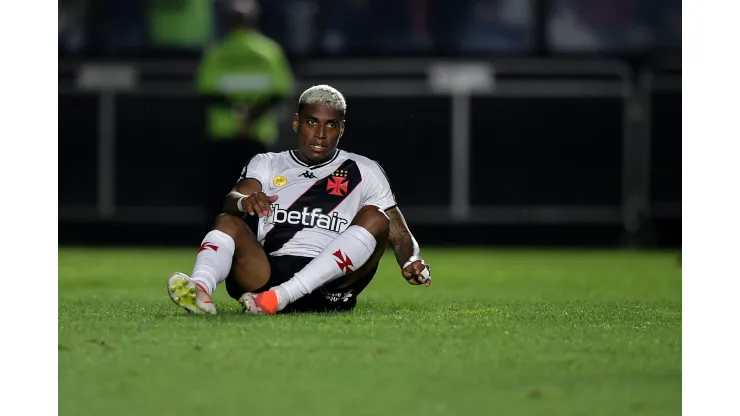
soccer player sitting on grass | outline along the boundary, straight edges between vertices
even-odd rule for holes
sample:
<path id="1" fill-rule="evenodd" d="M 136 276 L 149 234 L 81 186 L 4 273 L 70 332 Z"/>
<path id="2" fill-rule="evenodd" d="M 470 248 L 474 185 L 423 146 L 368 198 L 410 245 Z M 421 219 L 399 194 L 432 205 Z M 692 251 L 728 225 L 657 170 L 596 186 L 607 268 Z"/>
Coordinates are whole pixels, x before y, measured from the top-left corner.
<path id="1" fill-rule="evenodd" d="M 197 254 L 192 276 L 176 272 L 168 281 L 168 291 L 172 300 L 187 311 L 199 314 L 217 314 L 210 298 L 219 283 L 224 282 L 229 295 L 240 302 L 245 312 L 256 314 L 273 314 L 278 312 L 343 311 L 354 309 L 357 297 L 373 278 L 386 245 L 390 243 L 403 275 L 412 285 L 431 285 L 430 267 L 421 259 L 418 246 L 397 206 L 385 173 L 374 160 L 336 148 L 345 128 L 346 102 L 341 93 L 330 86 L 320 85 L 308 89 L 301 96 L 292 126 L 298 137 L 298 149 L 284 152 L 259 154 L 246 164 L 235 187 L 227 196 L 222 214 L 216 218 L 214 229 L 205 236 Z M 244 220 L 246 215 L 259 217 L 256 236 Z"/>

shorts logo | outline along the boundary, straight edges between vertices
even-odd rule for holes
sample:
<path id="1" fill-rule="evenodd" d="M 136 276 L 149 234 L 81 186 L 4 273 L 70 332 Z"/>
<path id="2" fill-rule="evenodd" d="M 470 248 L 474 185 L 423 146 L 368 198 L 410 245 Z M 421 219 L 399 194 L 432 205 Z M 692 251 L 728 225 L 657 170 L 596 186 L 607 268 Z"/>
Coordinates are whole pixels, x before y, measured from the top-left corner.
<path id="1" fill-rule="evenodd" d="M 343 196 L 346 194 L 348 187 L 348 182 L 345 177 L 332 176 L 328 180 L 326 189 L 330 195 Z"/>
<path id="2" fill-rule="evenodd" d="M 340 250 L 333 253 L 336 262 L 341 270 L 346 273 L 352 272 L 354 270 L 349 266 L 354 266 L 350 258 Z"/>
<path id="3" fill-rule="evenodd" d="M 284 176 L 276 176 L 273 180 L 273 184 L 278 187 L 281 187 L 287 184 L 287 178 Z"/>

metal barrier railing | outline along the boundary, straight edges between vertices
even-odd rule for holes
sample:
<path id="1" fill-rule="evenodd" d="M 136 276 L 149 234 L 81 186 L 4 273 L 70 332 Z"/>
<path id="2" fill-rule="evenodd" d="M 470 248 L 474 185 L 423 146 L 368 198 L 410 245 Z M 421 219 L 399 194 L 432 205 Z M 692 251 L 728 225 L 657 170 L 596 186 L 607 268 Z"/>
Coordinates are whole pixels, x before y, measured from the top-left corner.
<path id="1" fill-rule="evenodd" d="M 452 96 L 450 147 L 451 202 L 449 207 L 406 206 L 405 210 L 415 222 L 436 223 L 453 221 L 461 223 L 521 223 L 532 224 L 585 223 L 622 224 L 628 234 L 636 233 L 650 211 L 650 163 L 649 90 L 665 86 L 646 70 L 635 76 L 628 65 L 619 61 L 537 60 L 506 60 L 486 62 L 496 71 L 495 87 L 481 90 L 441 91 L 432 87 L 425 76 L 431 61 L 345 61 L 308 63 L 297 67 L 301 79 L 296 83 L 299 89 L 312 85 L 311 79 L 331 84 L 347 95 L 372 97 L 433 96 Z M 507 97 L 617 97 L 623 101 L 623 132 L 622 201 L 620 206 L 557 206 L 547 205 L 520 207 L 472 205 L 469 198 L 470 123 L 471 99 L 476 96 Z M 111 220 L 125 222 L 147 221 L 152 211 L 167 212 L 168 221 L 185 222 L 201 221 L 201 213 L 198 207 L 119 207 L 116 203 L 115 130 L 116 95 L 121 93 L 172 96 L 191 96 L 196 94 L 191 82 L 153 82 L 142 80 L 141 74 L 147 71 L 161 73 L 175 71 L 180 80 L 189 70 L 192 76 L 194 65 L 185 70 L 183 65 L 149 63 L 145 64 L 121 64 L 105 69 L 100 67 L 60 65 L 69 73 L 75 73 L 76 79 L 60 79 L 59 95 L 93 91 L 100 95 L 98 113 L 98 206 L 60 206 L 59 220 L 92 222 Z"/>

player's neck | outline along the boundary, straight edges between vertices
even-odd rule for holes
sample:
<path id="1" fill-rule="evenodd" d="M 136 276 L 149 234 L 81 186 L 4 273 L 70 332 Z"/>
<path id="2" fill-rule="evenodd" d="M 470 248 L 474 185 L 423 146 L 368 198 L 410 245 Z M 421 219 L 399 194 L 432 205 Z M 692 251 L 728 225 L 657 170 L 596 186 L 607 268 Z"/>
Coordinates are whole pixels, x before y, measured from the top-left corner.
<path id="1" fill-rule="evenodd" d="M 321 164 L 326 162 L 332 159 L 336 154 L 339 150 L 338 148 L 331 152 L 325 159 L 318 161 L 314 161 L 310 160 L 301 153 L 300 150 L 295 150 L 293 151 L 299 160 L 309 166 L 311 166 Z"/>

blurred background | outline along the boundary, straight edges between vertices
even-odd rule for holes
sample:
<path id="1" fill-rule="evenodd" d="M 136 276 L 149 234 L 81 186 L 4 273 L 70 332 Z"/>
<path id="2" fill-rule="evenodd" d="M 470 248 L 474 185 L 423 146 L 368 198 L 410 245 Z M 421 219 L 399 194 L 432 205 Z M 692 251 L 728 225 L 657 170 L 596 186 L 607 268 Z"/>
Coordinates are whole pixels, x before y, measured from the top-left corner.
<path id="1" fill-rule="evenodd" d="M 339 147 L 376 159 L 386 170 L 401 208 L 422 246 L 434 244 L 549 245 L 640 247 L 680 247 L 681 239 L 681 2 L 676 0 L 295 0 L 59 0 L 59 244 L 198 245 L 245 162 L 256 152 L 290 150 L 295 141 L 290 124 L 299 93 L 311 85 L 329 83 L 344 93 L 348 101 L 347 130 Z"/>

